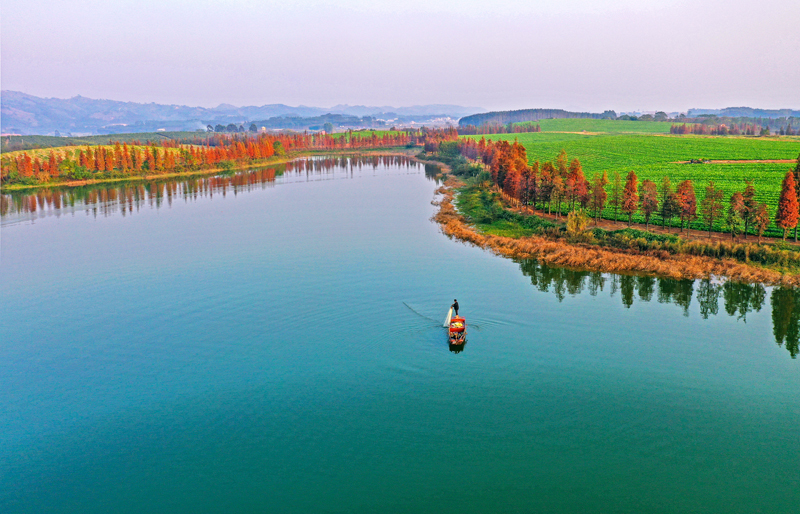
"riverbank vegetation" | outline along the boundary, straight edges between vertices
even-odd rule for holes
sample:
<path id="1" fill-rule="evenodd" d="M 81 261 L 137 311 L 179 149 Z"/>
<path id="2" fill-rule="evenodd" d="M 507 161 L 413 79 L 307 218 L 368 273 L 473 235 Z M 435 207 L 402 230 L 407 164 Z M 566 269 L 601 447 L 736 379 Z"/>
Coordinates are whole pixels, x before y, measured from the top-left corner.
<path id="1" fill-rule="evenodd" d="M 772 138 L 717 136 L 622 134 L 618 133 L 598 134 L 554 133 L 545 131 L 543 123 L 543 132 L 514 135 L 470 136 L 465 138 L 479 143 L 482 137 L 485 145 L 505 141 L 511 144 L 516 142 L 526 150 L 527 166 L 534 167 L 538 161 L 540 174 L 545 163 L 550 162 L 557 167 L 556 158 L 563 152 L 567 157 L 566 163 L 567 169 L 574 159 L 578 159 L 584 177 L 591 182 L 596 175 L 605 174 L 610 182 L 618 172 L 623 184 L 628 174 L 633 170 L 641 184 L 648 180 L 661 187 L 666 176 L 673 188 L 688 180 L 692 182 L 698 209 L 703 202 L 709 182 L 713 182 L 715 190 L 723 190 L 725 207 L 735 192 L 743 192 L 748 182 L 752 184 L 755 202 L 766 205 L 770 220 L 763 232 L 766 237 L 783 237 L 783 230 L 775 220 L 784 177 L 787 171 L 797 170 L 797 159 L 800 154 L 800 139 L 792 137 Z M 708 224 L 698 212 L 696 216 L 675 216 L 665 222 L 668 227 L 708 230 Z M 628 215 L 617 205 L 610 201 L 605 203 L 598 215 L 599 219 L 628 220 Z M 713 217 L 712 232 L 728 232 L 728 224 L 724 215 Z M 647 210 L 639 209 L 631 214 L 631 222 L 646 224 Z M 567 204 L 562 201 L 560 211 L 555 204 L 552 209 L 565 216 L 569 211 Z M 745 230 L 748 235 L 757 236 L 757 230 L 749 221 Z M 607 120 L 586 120 L 592 123 L 633 123 Z M 660 213 L 653 213 L 654 218 L 661 225 Z M 564 168 L 557 169 L 565 180 Z M 550 120 L 576 122 L 585 120 Z M 612 185 L 607 188 L 610 200 Z"/>
<path id="2" fill-rule="evenodd" d="M 115 142 L 105 145 L 66 147 L 6 153 L 0 161 L 0 180 L 4 186 L 34 186 L 58 184 L 73 181 L 99 181 L 111 179 L 124 179 L 137 176 L 170 175 L 202 171 L 226 170 L 274 163 L 276 159 L 299 155 L 303 152 L 336 152 L 423 145 L 428 136 L 426 132 L 404 132 L 365 133 L 349 132 L 334 135 L 322 134 L 281 134 L 239 135 L 215 134 L 211 136 L 196 135 L 182 140 L 166 139 L 145 144 L 140 141 Z"/>
<path id="3" fill-rule="evenodd" d="M 773 219 L 766 204 L 757 200 L 755 187 L 749 182 L 729 196 L 712 181 L 703 187 L 703 196 L 698 201 L 693 180 L 683 180 L 674 187 L 667 176 L 657 183 L 649 179 L 640 181 L 635 172 L 620 174 L 595 173 L 589 180 L 584 173 L 581 160 L 569 159 L 563 150 L 551 161 L 529 163 L 526 148 L 518 142 L 466 139 L 440 140 L 436 145 L 438 158 L 449 163 L 453 174 L 467 181 L 460 185 L 456 211 L 451 198 L 443 200 L 438 218 L 446 233 L 510 256 L 542 259 L 550 264 L 618 272 L 642 272 L 677 278 L 702 278 L 714 275 L 727 276 L 741 281 L 780 284 L 800 284 L 800 252 L 788 244 L 759 245 L 766 228 L 773 220 L 785 237 L 787 231 L 797 227 L 797 203 L 794 181 L 795 173 L 800 173 L 800 156 L 795 167 L 786 173 L 782 184 L 783 199 L 775 209 L 777 216 Z M 707 231 L 722 223 L 729 232 L 733 241 L 691 239 L 683 231 L 698 220 Z M 631 226 L 635 213 L 645 222 L 645 228 L 657 218 L 663 227 L 679 221 L 681 230 L 673 235 L 636 229 Z M 627 218 L 628 228 L 613 229 L 590 227 L 609 208 L 616 220 L 620 214 Z M 741 232 L 756 233 L 758 241 L 735 239 Z"/>
<path id="4" fill-rule="evenodd" d="M 243 170 L 228 170 L 211 174 L 174 176 L 158 175 L 148 178 L 136 177 L 109 182 L 99 182 L 67 187 L 51 187 L 29 188 L 0 194 L 0 216 L 24 219 L 84 211 L 104 216 L 117 212 L 127 215 L 138 211 L 144 207 L 159 208 L 164 203 L 171 205 L 173 201 L 192 201 L 205 196 L 236 194 L 253 189 L 272 187 L 277 177 L 284 176 L 290 179 L 294 176 L 328 176 L 337 169 L 374 169 L 380 166 L 410 167 L 418 165 L 412 157 L 399 153 L 390 155 L 364 152 L 299 158 L 287 162 Z"/>

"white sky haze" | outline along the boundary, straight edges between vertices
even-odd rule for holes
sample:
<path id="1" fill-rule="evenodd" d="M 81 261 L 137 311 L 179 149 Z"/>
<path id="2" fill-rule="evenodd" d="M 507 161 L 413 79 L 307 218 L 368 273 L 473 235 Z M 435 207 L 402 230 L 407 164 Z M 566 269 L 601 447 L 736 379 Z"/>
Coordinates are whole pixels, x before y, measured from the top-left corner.
<path id="1" fill-rule="evenodd" d="M 355 0 L 309 0 L 301 2 L 238 0 L 61 0 L 2 0 L 0 7 L 0 86 L 40 96 L 67 98 L 75 95 L 118 100 L 212 106 L 222 103 L 253 105 L 277 103 L 331 106 L 339 103 L 398 106 L 434 103 L 450 103 L 496 109 L 547 107 L 595 111 L 607 109 L 684 111 L 692 107 L 749 106 L 767 108 L 800 108 L 800 3 L 796 0 L 727 1 L 633 0 L 488 1 L 408 0 L 401 2 L 370 2 Z"/>

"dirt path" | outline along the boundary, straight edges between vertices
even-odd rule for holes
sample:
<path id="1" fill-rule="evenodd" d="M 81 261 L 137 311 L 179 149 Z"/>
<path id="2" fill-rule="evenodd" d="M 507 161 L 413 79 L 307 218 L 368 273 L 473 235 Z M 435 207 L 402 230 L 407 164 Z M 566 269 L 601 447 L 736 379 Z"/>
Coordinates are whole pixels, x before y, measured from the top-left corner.
<path id="1" fill-rule="evenodd" d="M 710 238 L 708 231 L 689 229 L 685 229 L 681 232 L 679 227 L 665 227 L 652 223 L 646 228 L 645 224 L 637 223 L 632 223 L 630 228 L 660 234 L 676 235 L 691 241 L 731 242 L 730 233 L 712 232 Z M 567 217 L 563 215 L 558 219 L 555 214 L 533 210 L 528 207 L 519 207 L 513 206 L 506 200 L 506 207 L 519 213 L 532 214 L 551 221 L 565 222 Z M 596 224 L 593 218 L 589 224 L 590 228 L 598 227 L 607 230 L 620 230 L 628 227 L 627 222 L 602 219 Z M 750 234 L 746 239 L 742 236 L 736 237 L 733 242 L 737 243 L 752 242 L 758 242 L 757 236 Z M 761 237 L 762 243 L 773 244 L 782 241 L 782 238 Z M 793 231 L 790 231 L 787 244 L 800 246 L 800 242 L 795 244 L 793 240 Z"/>

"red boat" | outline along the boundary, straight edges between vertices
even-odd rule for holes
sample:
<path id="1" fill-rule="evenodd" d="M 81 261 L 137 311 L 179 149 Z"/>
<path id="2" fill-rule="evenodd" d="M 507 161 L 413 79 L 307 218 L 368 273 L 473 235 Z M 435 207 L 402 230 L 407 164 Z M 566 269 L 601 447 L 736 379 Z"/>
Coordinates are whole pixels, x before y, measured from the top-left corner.
<path id="1" fill-rule="evenodd" d="M 452 345 L 463 345 L 466 341 L 466 322 L 464 317 L 456 316 L 450 319 L 448 331 L 449 335 L 449 343 Z"/>

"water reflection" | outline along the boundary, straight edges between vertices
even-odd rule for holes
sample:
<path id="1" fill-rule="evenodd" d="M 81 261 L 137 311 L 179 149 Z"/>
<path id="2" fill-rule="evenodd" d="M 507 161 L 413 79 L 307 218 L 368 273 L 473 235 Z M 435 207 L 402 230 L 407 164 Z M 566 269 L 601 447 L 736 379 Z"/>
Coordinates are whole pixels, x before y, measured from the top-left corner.
<path id="1" fill-rule="evenodd" d="M 676 280 L 645 276 L 617 275 L 550 267 L 533 260 L 517 260 L 523 274 L 530 277 L 532 285 L 542 292 L 552 292 L 560 302 L 568 295 L 575 296 L 585 291 L 594 296 L 607 289 L 611 297 L 619 293 L 623 305 L 628 309 L 637 301 L 650 302 L 654 298 L 660 303 L 674 304 L 681 308 L 684 316 L 688 316 L 692 300 L 696 298 L 701 318 L 706 319 L 719 314 L 721 299 L 725 313 L 746 323 L 748 314 L 754 312 L 760 312 L 767 298 L 767 290 L 762 284 L 745 284 L 730 282 L 721 283 L 710 280 Z M 797 356 L 800 343 L 800 290 L 782 287 L 772 288 L 770 299 L 775 340 L 778 345 L 787 349 L 793 359 Z"/>
<path id="2" fill-rule="evenodd" d="M 57 216 L 83 211 L 95 216 L 127 215 L 138 211 L 143 207 L 160 208 L 165 204 L 170 207 L 174 200 L 188 201 L 219 194 L 223 196 L 274 186 L 279 176 L 284 182 L 350 178 L 366 170 L 376 170 L 381 167 L 405 168 L 409 171 L 419 172 L 422 166 L 405 155 L 375 155 L 371 156 L 326 156 L 298 159 L 284 164 L 263 168 L 201 176 L 159 178 L 68 187 L 45 188 L 0 194 L 0 215 L 5 223 L 29 220 L 52 215 Z M 433 180 L 439 180 L 433 166 L 425 165 L 425 175 Z"/>
<path id="3" fill-rule="evenodd" d="M 798 355 L 798 343 L 800 340 L 800 293 L 797 289 L 783 288 L 775 288 L 772 293 L 770 298 L 772 309 L 773 332 L 778 345 L 784 345 L 794 359 Z"/>
<path id="4" fill-rule="evenodd" d="M 450 352 L 455 353 L 461 353 L 464 349 L 467 343 L 467 341 L 463 341 L 465 342 L 461 344 L 454 344 L 448 343 L 449 349 Z"/>

